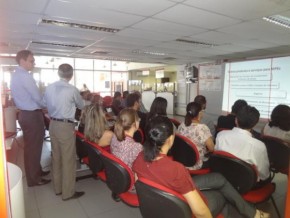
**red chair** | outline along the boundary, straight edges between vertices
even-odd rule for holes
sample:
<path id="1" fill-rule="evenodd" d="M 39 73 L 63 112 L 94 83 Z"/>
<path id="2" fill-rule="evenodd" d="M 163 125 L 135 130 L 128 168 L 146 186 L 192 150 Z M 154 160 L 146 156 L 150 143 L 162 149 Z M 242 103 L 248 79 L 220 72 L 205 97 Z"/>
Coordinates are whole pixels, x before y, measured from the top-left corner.
<path id="1" fill-rule="evenodd" d="M 141 143 L 139 144 L 143 144 L 145 139 L 143 131 L 140 127 L 135 133 L 134 132 L 133 138 L 135 141 Z"/>
<path id="2" fill-rule="evenodd" d="M 104 151 L 102 147 L 93 142 L 89 141 L 85 141 L 84 143 L 87 149 L 88 155 L 88 161 L 87 165 L 88 165 L 90 169 L 96 177 L 96 178 L 100 178 L 102 181 L 106 181 L 106 176 L 104 170 L 104 166 L 102 158 L 102 152 Z"/>
<path id="3" fill-rule="evenodd" d="M 162 217 L 171 218 L 190 218 L 194 217 L 192 213 L 191 209 L 186 200 L 182 195 L 164 186 L 145 178 L 141 177 L 136 181 L 135 185 L 139 201 L 139 207 L 143 218 L 158 218 Z M 218 215 L 217 218 L 222 218 L 222 215 Z"/>
<path id="4" fill-rule="evenodd" d="M 218 172 L 222 174 L 233 186 L 242 196 L 245 200 L 249 202 L 254 204 L 258 204 L 267 201 L 271 199 L 279 218 L 280 216 L 277 206 L 272 196 L 275 190 L 275 183 L 269 183 L 261 187 L 255 187 L 257 180 L 257 174 L 256 167 L 240 159 L 229 153 L 222 151 L 216 151 L 211 155 L 210 162 L 210 168 L 212 172 Z"/>
<path id="5" fill-rule="evenodd" d="M 282 140 L 281 139 L 269 136 L 263 135 L 260 139 L 265 143 L 270 163 L 271 171 L 275 173 L 279 172 L 288 175 L 289 173 L 289 165 L 290 147 L 287 143 Z"/>
<path id="6" fill-rule="evenodd" d="M 175 125 L 176 129 L 178 128 L 181 123 L 179 123 L 181 122 L 173 118 L 169 118 L 174 125 Z"/>
<path id="7" fill-rule="evenodd" d="M 175 161 L 182 163 L 185 167 L 190 167 L 195 165 L 200 158 L 199 153 L 196 147 L 196 146 L 191 140 L 184 136 L 177 133 L 176 132 L 174 142 L 172 148 L 170 149 L 170 153 Z M 210 172 L 210 168 L 203 168 L 205 169 L 193 170 L 189 170 L 190 174 L 193 175 L 205 174 Z"/>
<path id="8" fill-rule="evenodd" d="M 123 162 L 118 158 L 111 154 L 105 151 L 104 151 L 100 154 L 102 154 L 102 159 L 104 164 L 106 179 L 107 177 L 106 183 L 109 188 L 112 192 L 112 196 L 115 201 L 117 201 L 122 200 L 122 201 L 130 206 L 137 207 L 139 206 L 139 202 L 136 193 L 130 192 L 131 188 L 132 188 L 135 182 L 135 179 L 133 173 L 129 167 Z"/>
<path id="9" fill-rule="evenodd" d="M 107 96 L 103 97 L 103 107 L 107 107 L 112 106 L 112 104 L 113 98 L 110 96 Z"/>
<path id="10" fill-rule="evenodd" d="M 162 217 L 171 218 L 192 218 L 192 212 L 185 198 L 180 194 L 164 186 L 158 184 L 150 180 L 143 178 L 138 178 L 135 184 L 136 189 L 140 205 L 140 210 L 143 218 L 158 218 Z"/>
<path id="11" fill-rule="evenodd" d="M 84 134 L 78 131 L 75 131 L 76 137 L 76 152 L 80 162 L 82 162 L 86 164 L 88 164 L 88 154 L 86 146 L 84 144 L 85 139 Z"/>

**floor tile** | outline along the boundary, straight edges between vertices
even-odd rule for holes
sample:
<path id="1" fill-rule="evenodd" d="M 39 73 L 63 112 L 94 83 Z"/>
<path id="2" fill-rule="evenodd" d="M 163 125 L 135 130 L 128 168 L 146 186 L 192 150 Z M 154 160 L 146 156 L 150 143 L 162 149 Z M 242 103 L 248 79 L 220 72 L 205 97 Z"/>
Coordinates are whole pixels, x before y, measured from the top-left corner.
<path id="1" fill-rule="evenodd" d="M 41 217 L 42 218 L 86 218 L 88 217 L 86 213 L 79 203 L 77 199 L 76 200 L 72 200 L 66 201 L 56 202 L 53 204 L 48 204 L 44 207 L 42 207 L 39 209 Z"/>

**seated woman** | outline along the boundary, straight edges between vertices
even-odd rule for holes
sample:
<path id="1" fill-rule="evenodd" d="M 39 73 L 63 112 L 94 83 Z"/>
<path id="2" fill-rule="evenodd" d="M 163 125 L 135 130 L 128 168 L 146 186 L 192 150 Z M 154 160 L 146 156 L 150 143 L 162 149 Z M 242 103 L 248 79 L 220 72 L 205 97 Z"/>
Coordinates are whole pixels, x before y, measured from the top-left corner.
<path id="1" fill-rule="evenodd" d="M 85 121 L 85 125 L 84 132 L 85 138 L 86 138 L 91 141 L 96 143 L 102 147 L 110 145 L 113 136 L 113 132 L 109 130 L 104 113 L 102 107 L 96 104 L 91 104 L 93 105 L 89 106 L 86 114 Z"/>
<path id="2" fill-rule="evenodd" d="M 150 120 L 152 118 L 159 115 L 161 116 L 165 116 L 166 118 L 167 114 L 166 110 L 167 108 L 167 100 L 164 98 L 160 97 L 156 97 L 153 101 L 151 105 L 149 113 L 147 115 L 147 122 L 146 122 L 147 124 Z"/>
<path id="3" fill-rule="evenodd" d="M 90 96 L 89 101 L 90 103 L 84 106 L 84 108 L 82 109 L 79 121 L 80 121 L 78 128 L 78 131 L 82 133 L 84 133 L 85 127 L 86 116 L 90 107 L 92 104 L 102 106 L 103 102 L 103 100 L 101 96 L 90 93 L 90 94 L 87 95 Z"/>
<path id="4" fill-rule="evenodd" d="M 289 106 L 280 104 L 274 108 L 271 114 L 271 118 L 270 122 L 266 124 L 262 131 L 262 134 L 278 138 L 288 143 L 290 143 L 290 108 Z"/>
<path id="5" fill-rule="evenodd" d="M 203 167 L 207 167 L 207 163 L 205 162 L 209 159 L 208 158 L 207 156 L 209 152 L 213 152 L 215 144 L 214 144 L 211 133 L 209 129 L 205 124 L 201 124 L 200 121 L 202 118 L 203 111 L 202 110 L 202 106 L 196 102 L 192 102 L 187 105 L 186 111 L 187 111 L 184 122 L 179 125 L 177 132 L 179 133 L 190 139 L 194 144 L 196 144 L 200 157 L 199 161 L 193 166 L 189 168 L 194 170 L 199 169 Z"/>
<path id="6" fill-rule="evenodd" d="M 123 109 L 119 114 L 116 121 L 114 131 L 115 134 L 112 139 L 111 144 L 111 153 L 118 157 L 120 159 L 126 164 L 128 165 L 130 169 L 132 168 L 132 164 L 136 158 L 139 153 L 143 150 L 143 146 L 139 143 L 135 142 L 133 138 L 134 133 L 138 130 L 140 120 L 135 110 L 127 108 L 128 109 Z"/>
<path id="7" fill-rule="evenodd" d="M 253 218 L 260 217 L 268 217 L 268 214 L 258 210 L 248 203 L 244 201 L 240 195 L 223 176 L 217 173 L 212 173 L 204 175 L 196 176 L 192 179 L 186 169 L 183 165 L 168 158 L 167 153 L 172 146 L 174 139 L 173 125 L 169 119 L 165 117 L 158 116 L 158 117 L 153 118 L 146 128 L 147 140 L 144 145 L 144 151 L 139 154 L 133 165 L 133 170 L 137 175 L 137 177 L 143 177 L 167 187 L 183 195 L 187 201 L 195 217 L 209 217 L 216 216 L 222 211 L 223 217 L 249 217 Z M 206 197 L 207 206 L 203 200 L 201 194 Z"/>

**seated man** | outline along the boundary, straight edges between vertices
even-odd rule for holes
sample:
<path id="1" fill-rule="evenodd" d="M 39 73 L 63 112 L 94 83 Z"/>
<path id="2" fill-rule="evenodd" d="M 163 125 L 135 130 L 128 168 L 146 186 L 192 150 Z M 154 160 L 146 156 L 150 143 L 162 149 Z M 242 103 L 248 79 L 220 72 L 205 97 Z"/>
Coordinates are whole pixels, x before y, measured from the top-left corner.
<path id="1" fill-rule="evenodd" d="M 241 108 L 238 112 L 236 116 L 236 123 L 237 127 L 235 127 L 231 130 L 226 130 L 221 132 L 217 135 L 216 142 L 215 150 L 219 150 L 227 152 L 243 160 L 248 163 L 255 165 L 257 167 L 258 175 L 258 181 L 266 182 L 270 175 L 269 168 L 269 161 L 265 144 L 252 136 L 251 132 L 252 128 L 256 125 L 259 120 L 260 114 L 258 110 L 254 107 L 248 105 Z"/>
<path id="2" fill-rule="evenodd" d="M 236 126 L 235 121 L 236 115 L 239 110 L 243 107 L 247 105 L 247 102 L 245 100 L 241 99 L 235 101 L 233 105 L 232 104 L 232 109 L 231 113 L 225 116 L 221 116 L 218 118 L 217 125 L 217 132 L 219 128 L 227 129 L 231 129 L 235 127 Z"/>

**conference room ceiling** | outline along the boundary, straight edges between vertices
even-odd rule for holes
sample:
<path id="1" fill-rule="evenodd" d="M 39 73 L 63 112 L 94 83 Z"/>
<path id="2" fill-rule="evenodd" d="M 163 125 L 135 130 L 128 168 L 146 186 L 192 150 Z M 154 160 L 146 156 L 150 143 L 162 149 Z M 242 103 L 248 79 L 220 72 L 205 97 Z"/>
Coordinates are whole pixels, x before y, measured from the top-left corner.
<path id="1" fill-rule="evenodd" d="M 290 54 L 290 30 L 261 19 L 266 16 L 278 15 L 290 17 L 290 0 L 0 0 L 0 54 L 13 54 L 22 49 L 29 49 L 38 55 L 59 56 L 81 58 L 90 58 L 114 60 L 122 60 L 130 62 L 137 62 L 175 64 L 198 63 L 227 60 L 236 60 L 260 57 L 281 56 Z"/>

